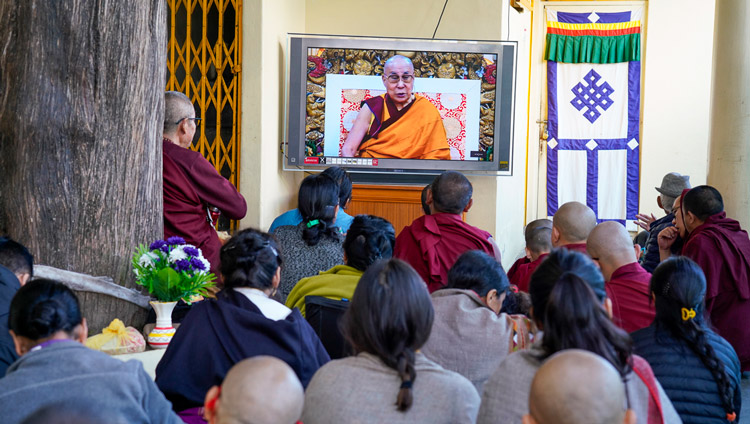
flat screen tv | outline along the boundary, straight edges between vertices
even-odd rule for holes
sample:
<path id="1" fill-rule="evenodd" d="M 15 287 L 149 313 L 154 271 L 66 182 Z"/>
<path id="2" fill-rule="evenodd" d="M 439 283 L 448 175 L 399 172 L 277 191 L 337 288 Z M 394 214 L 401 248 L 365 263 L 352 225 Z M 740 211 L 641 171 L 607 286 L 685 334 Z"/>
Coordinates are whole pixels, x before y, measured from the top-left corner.
<path id="1" fill-rule="evenodd" d="M 383 173 L 389 172 L 433 174 L 449 169 L 470 173 L 510 175 L 513 144 L 513 128 L 516 70 L 516 42 L 504 42 L 356 37 L 288 34 L 286 134 L 284 145 L 284 169 L 313 171 L 336 165 L 346 167 L 349 172 Z"/>

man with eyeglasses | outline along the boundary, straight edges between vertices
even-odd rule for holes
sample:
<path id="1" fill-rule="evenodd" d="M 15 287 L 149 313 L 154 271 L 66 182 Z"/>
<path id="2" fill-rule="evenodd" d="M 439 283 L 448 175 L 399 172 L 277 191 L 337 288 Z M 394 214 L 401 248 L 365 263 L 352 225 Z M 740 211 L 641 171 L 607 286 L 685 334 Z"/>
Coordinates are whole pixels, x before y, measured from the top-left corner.
<path id="1" fill-rule="evenodd" d="M 411 60 L 404 56 L 395 55 L 385 62 L 382 78 L 386 90 L 385 94 L 365 100 L 358 115 L 342 148 L 342 157 L 349 157 L 416 159 L 438 159 L 451 160 L 450 151 L 440 113 L 427 98 L 412 93 L 414 82 L 414 68 Z"/>
<path id="2" fill-rule="evenodd" d="M 180 92 L 170 91 L 165 93 L 165 111 L 163 135 L 163 185 L 164 207 L 164 237 L 179 236 L 202 250 L 203 255 L 210 262 L 212 274 L 219 275 L 219 253 L 221 243 L 209 217 L 207 209 L 216 206 L 228 219 L 240 219 L 245 216 L 247 207 L 245 199 L 229 181 L 220 175 L 217 171 L 201 154 L 189 149 L 201 118 L 195 116 L 195 110 L 189 98 Z"/>

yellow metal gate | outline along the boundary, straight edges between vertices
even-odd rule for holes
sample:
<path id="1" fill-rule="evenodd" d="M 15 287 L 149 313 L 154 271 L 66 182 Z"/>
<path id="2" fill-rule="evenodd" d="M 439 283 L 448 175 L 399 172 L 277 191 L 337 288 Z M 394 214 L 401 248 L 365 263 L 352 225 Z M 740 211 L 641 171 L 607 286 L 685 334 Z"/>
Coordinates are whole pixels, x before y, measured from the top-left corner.
<path id="1" fill-rule="evenodd" d="M 242 0 L 167 0 L 169 10 L 168 15 L 167 89 L 183 92 L 193 101 L 197 114 L 202 120 L 191 148 L 201 153 L 221 174 L 239 188 L 240 126 L 241 104 L 242 12 Z M 225 230 L 230 224 L 222 218 L 219 226 Z"/>

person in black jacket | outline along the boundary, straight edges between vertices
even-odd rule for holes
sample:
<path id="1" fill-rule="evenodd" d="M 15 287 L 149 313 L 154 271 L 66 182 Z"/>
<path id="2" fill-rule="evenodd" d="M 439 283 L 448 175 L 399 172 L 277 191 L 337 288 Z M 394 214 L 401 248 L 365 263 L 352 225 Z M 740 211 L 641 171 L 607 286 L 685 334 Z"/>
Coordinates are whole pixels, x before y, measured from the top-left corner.
<path id="1" fill-rule="evenodd" d="M 705 275 L 696 263 L 684 256 L 669 259 L 658 266 L 651 277 L 650 289 L 655 301 L 656 316 L 652 325 L 632 333 L 635 352 L 646 359 L 651 365 L 654 373 L 666 392 L 685 424 L 738 423 L 741 405 L 740 376 L 740 364 L 736 353 L 728 342 L 710 329 L 704 314 L 704 301 L 706 286 Z"/>

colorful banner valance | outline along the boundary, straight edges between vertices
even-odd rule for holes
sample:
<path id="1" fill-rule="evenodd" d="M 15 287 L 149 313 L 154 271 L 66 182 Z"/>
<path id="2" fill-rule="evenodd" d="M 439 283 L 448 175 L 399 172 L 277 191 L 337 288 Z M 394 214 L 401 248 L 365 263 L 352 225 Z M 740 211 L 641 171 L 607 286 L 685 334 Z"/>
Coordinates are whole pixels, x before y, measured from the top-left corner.
<path id="1" fill-rule="evenodd" d="M 547 29 L 545 53 L 545 60 L 563 63 L 596 63 L 601 64 L 640 61 L 640 54 L 642 9 L 627 12 L 607 13 L 603 12 L 579 13 L 563 12 L 547 9 Z"/>

